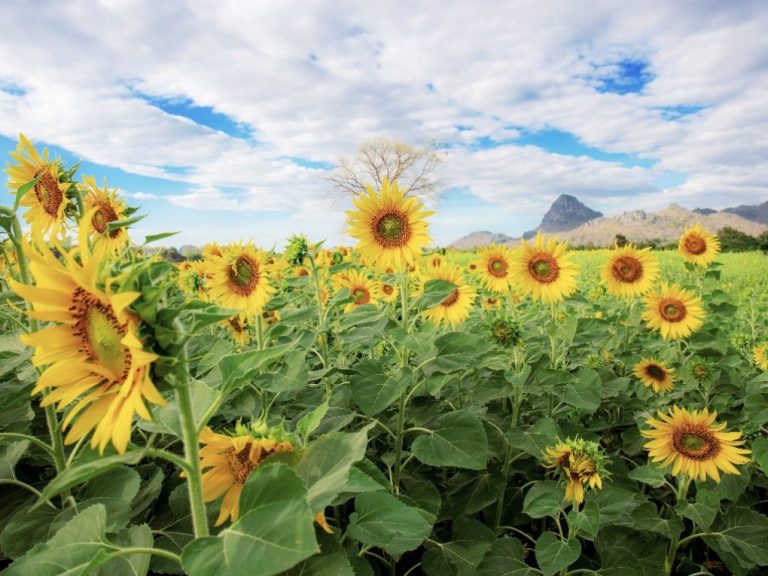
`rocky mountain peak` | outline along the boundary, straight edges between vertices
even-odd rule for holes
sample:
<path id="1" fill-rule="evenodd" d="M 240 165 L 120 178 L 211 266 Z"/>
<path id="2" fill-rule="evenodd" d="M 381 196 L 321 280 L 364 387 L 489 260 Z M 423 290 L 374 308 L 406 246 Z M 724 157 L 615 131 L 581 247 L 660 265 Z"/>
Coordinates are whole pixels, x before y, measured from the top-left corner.
<path id="1" fill-rule="evenodd" d="M 576 197 L 566 194 L 562 194 L 557 198 L 543 218 L 539 229 L 544 232 L 548 233 L 572 230 L 577 227 L 592 219 L 602 217 L 602 213 L 591 209 L 579 201 Z"/>

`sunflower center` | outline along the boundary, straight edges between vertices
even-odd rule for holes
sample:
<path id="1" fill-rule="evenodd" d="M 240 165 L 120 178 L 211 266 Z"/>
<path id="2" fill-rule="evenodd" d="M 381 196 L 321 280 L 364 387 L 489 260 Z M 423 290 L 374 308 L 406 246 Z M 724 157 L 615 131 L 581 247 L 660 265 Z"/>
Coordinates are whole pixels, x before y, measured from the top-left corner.
<path id="1" fill-rule="evenodd" d="M 548 254 L 538 254 L 529 260 L 528 269 L 530 274 L 533 279 L 541 283 L 553 283 L 559 276 L 560 272 L 560 268 L 555 258 Z"/>
<path id="2" fill-rule="evenodd" d="M 405 214 L 399 211 L 391 209 L 380 210 L 374 219 L 373 224 L 373 234 L 377 242 L 387 248 L 401 247 L 406 246 L 411 236 L 411 227 Z"/>
<path id="3" fill-rule="evenodd" d="M 664 298 L 659 305 L 659 313 L 665 321 L 674 323 L 682 321 L 687 316 L 687 311 L 684 303 L 678 299 L 670 298 Z"/>
<path id="4" fill-rule="evenodd" d="M 233 448 L 229 448 L 227 452 L 227 462 L 234 478 L 237 483 L 244 484 L 251 472 L 257 465 L 250 460 L 251 442 L 248 442 L 243 449 L 237 451 Z"/>
<path id="5" fill-rule="evenodd" d="M 237 294 L 243 296 L 247 296 L 251 294 L 258 284 L 260 279 L 259 266 L 257 262 L 249 256 L 241 253 L 230 267 L 228 271 L 229 287 Z"/>
<path id="6" fill-rule="evenodd" d="M 95 361 L 108 369 L 115 374 L 115 378 L 124 377 L 130 368 L 132 358 L 128 348 L 120 342 L 127 332 L 127 326 L 119 322 L 115 315 L 111 306 L 104 303 L 94 295 L 81 288 L 77 288 L 73 294 L 70 310 L 76 322 L 73 327 L 75 336 L 79 337 L 81 342 L 81 351 L 87 355 L 90 361 Z"/>
<path id="7" fill-rule="evenodd" d="M 355 299 L 355 304 L 360 305 L 368 303 L 370 300 L 370 291 L 363 287 L 357 287 L 352 291 L 352 295 Z"/>
<path id="8" fill-rule="evenodd" d="M 383 284 L 381 287 L 384 294 L 389 295 L 393 294 L 394 290 L 394 289 L 391 285 L 387 284 Z"/>
<path id="9" fill-rule="evenodd" d="M 45 212 L 50 216 L 57 216 L 59 208 L 64 198 L 56 180 L 47 168 L 40 168 L 35 174 L 35 178 L 39 178 L 34 187 L 34 191 L 37 199 Z"/>
<path id="10" fill-rule="evenodd" d="M 709 376 L 709 371 L 707 366 L 703 364 L 698 364 L 694 366 L 693 371 L 694 376 L 699 379 L 703 379 Z"/>
<path id="11" fill-rule="evenodd" d="M 233 331 L 240 333 L 244 331 L 244 328 L 239 319 L 237 316 L 229 319 L 228 318 L 228 322 Z"/>
<path id="12" fill-rule="evenodd" d="M 109 223 L 118 220 L 118 215 L 112 206 L 107 202 L 99 202 L 98 209 L 92 218 L 92 224 L 95 230 L 101 234 L 106 233 Z M 121 230 L 116 229 L 109 232 L 109 238 L 116 238 Z"/>
<path id="13" fill-rule="evenodd" d="M 717 439 L 708 430 L 698 427 L 694 428 L 685 428 L 677 430 L 673 433 L 673 444 L 676 450 L 682 455 L 694 460 L 705 460 L 711 458 L 719 452 L 720 445 Z"/>
<path id="14" fill-rule="evenodd" d="M 646 367 L 646 374 L 651 378 L 657 381 L 661 382 L 665 380 L 666 375 L 666 371 L 662 367 L 657 364 L 651 364 Z"/>
<path id="15" fill-rule="evenodd" d="M 623 256 L 618 258 L 613 262 L 612 269 L 613 276 L 617 281 L 627 283 L 634 283 L 642 277 L 643 268 L 641 263 L 635 258 L 627 256 Z"/>
<path id="16" fill-rule="evenodd" d="M 706 240 L 700 236 L 693 234 L 687 236 L 684 241 L 685 249 L 691 254 L 696 255 L 700 255 L 707 251 L 707 247 Z"/>
<path id="17" fill-rule="evenodd" d="M 493 258 L 489 261 L 488 268 L 488 272 L 492 275 L 498 278 L 505 278 L 507 274 L 508 266 L 507 262 L 503 259 L 499 258 Z"/>
<path id="18" fill-rule="evenodd" d="M 460 292 L 457 287 L 449 297 L 442 301 L 441 305 L 445 307 L 449 307 L 455 304 L 458 300 L 460 296 Z"/>

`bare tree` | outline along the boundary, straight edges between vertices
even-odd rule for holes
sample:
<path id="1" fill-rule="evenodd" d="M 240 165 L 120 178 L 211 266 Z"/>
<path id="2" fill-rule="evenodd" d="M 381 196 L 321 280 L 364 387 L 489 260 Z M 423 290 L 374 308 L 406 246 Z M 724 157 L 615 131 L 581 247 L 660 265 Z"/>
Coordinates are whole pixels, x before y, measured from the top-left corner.
<path id="1" fill-rule="evenodd" d="M 445 157 L 445 153 L 436 149 L 431 145 L 417 147 L 400 140 L 382 137 L 376 137 L 363 142 L 353 156 L 341 157 L 335 170 L 327 179 L 333 184 L 334 190 L 342 194 L 354 196 L 365 192 L 367 183 L 378 188 L 384 179 L 396 181 L 406 196 L 416 196 L 426 200 L 435 198 L 439 192 L 440 183 L 436 175 L 436 170 Z"/>

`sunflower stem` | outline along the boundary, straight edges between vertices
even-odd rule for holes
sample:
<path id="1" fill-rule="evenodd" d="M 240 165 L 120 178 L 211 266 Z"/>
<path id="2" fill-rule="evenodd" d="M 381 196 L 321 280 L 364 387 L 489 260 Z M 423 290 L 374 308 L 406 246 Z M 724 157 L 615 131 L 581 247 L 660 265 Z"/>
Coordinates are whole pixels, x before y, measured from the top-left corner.
<path id="1" fill-rule="evenodd" d="M 258 350 L 263 350 L 264 346 L 264 338 L 263 325 L 261 313 L 256 313 L 256 341 Z"/>
<path id="2" fill-rule="evenodd" d="M 66 462 L 63 439 L 60 426 L 54 405 L 48 405 L 44 407 L 46 422 L 51 440 L 52 455 L 57 475 L 62 473 L 66 467 Z M 16 252 L 21 282 L 27 285 L 33 284 L 30 276 L 26 256 L 21 245 L 22 234 L 17 214 L 13 213 L 11 217 L 11 229 L 7 232 Z M 31 332 L 37 332 L 38 328 L 37 320 L 28 317 Z M 67 490 L 62 495 L 63 500 L 67 498 L 69 494 Z M 31 309 L 30 302 L 26 302 L 27 309 Z"/>
<path id="3" fill-rule="evenodd" d="M 200 464 L 198 431 L 193 410 L 187 360 L 187 336 L 177 317 L 174 324 L 183 342 L 177 357 L 181 365 L 177 374 L 181 380 L 175 387 L 179 409 L 184 447 L 184 455 L 187 465 L 187 478 L 190 507 L 195 538 L 203 537 L 209 535 L 205 502 L 203 497 L 202 482 L 202 476 Z"/>
<path id="4" fill-rule="evenodd" d="M 664 576 L 671 576 L 674 566 L 676 556 L 679 548 L 682 543 L 687 541 L 689 539 L 679 540 L 679 535 L 671 540 L 668 550 L 667 556 L 665 560 L 665 569 Z M 691 482 L 691 478 L 685 474 L 678 477 L 677 488 L 675 492 L 676 502 L 680 502 L 685 501 Z"/>
<path id="5" fill-rule="evenodd" d="M 318 310 L 318 326 L 321 350 L 321 357 L 323 364 L 323 368 L 328 368 L 328 347 L 325 326 L 325 312 L 322 297 L 322 293 L 318 268 L 316 264 L 314 256 L 310 253 L 309 255 L 312 268 L 312 272 L 315 288 L 315 294 Z"/>
<path id="6" fill-rule="evenodd" d="M 507 482 L 510 472 L 513 460 L 512 455 L 512 446 L 508 444 L 506 449 L 502 472 L 503 482 L 497 500 L 497 504 L 494 523 L 494 531 L 498 533 L 500 532 L 501 523 L 507 486 Z M 520 409 L 524 397 L 522 384 L 518 381 L 513 384 L 512 415 L 510 426 L 510 430 L 515 429 L 518 425 Z M 517 349 L 515 349 L 515 362 L 517 366 Z"/>

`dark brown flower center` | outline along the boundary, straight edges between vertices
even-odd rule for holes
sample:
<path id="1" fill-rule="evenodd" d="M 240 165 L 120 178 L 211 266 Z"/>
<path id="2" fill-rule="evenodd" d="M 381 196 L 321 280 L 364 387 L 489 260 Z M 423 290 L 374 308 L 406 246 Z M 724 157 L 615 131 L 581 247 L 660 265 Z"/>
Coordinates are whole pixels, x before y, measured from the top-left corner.
<path id="1" fill-rule="evenodd" d="M 700 255 L 706 252 L 707 248 L 706 240 L 702 237 L 696 234 L 690 234 L 685 237 L 684 243 L 686 250 L 691 254 L 696 255 Z"/>
<path id="2" fill-rule="evenodd" d="M 699 425 L 687 425 L 674 429 L 672 439 L 673 445 L 677 452 L 693 460 L 708 460 L 713 458 L 719 453 L 721 446 L 718 440 L 706 427 Z"/>
<path id="3" fill-rule="evenodd" d="M 367 288 L 363 287 L 357 287 L 352 291 L 352 295 L 355 299 L 354 304 L 359 305 L 365 304 L 369 302 L 371 296 L 370 292 Z"/>
<path id="4" fill-rule="evenodd" d="M 657 364 L 649 364 L 646 368 L 646 375 L 651 378 L 659 382 L 663 382 L 666 377 L 666 372 L 663 367 L 662 367 Z"/>
<path id="5" fill-rule="evenodd" d="M 110 203 L 101 200 L 98 204 L 98 209 L 92 219 L 92 225 L 96 231 L 102 234 L 106 232 L 109 223 L 118 220 L 118 215 Z M 116 238 L 121 231 L 117 229 L 109 232 L 109 238 Z"/>
<path id="6" fill-rule="evenodd" d="M 615 279 L 620 282 L 633 284 L 641 278 L 643 273 L 643 266 L 637 259 L 629 256 L 621 256 L 614 261 L 612 265 L 612 272 Z"/>
<path id="7" fill-rule="evenodd" d="M 234 332 L 240 333 L 244 332 L 245 328 L 240 321 L 239 317 L 235 316 L 235 317 L 228 319 L 228 323 Z"/>
<path id="8" fill-rule="evenodd" d="M 82 288 L 78 287 L 72 295 L 72 303 L 69 310 L 75 320 L 73 327 L 73 334 L 80 340 L 81 344 L 79 351 L 87 356 L 88 361 L 97 363 L 107 368 L 118 378 L 125 379 L 130 369 L 132 358 L 130 351 L 121 341 L 127 331 L 127 326 L 118 321 L 110 304 L 103 303 L 98 297 Z"/>
<path id="9" fill-rule="evenodd" d="M 64 198 L 57 181 L 50 172 L 49 169 L 44 167 L 39 169 L 35 174 L 35 178 L 39 178 L 34 187 L 35 196 L 47 215 L 55 217 L 58 215 L 58 210 Z"/>
<path id="10" fill-rule="evenodd" d="M 560 268 L 555 258 L 549 254 L 543 253 L 537 253 L 529 260 L 528 267 L 529 273 L 533 279 L 541 283 L 547 284 L 556 281 L 560 274 Z"/>
<path id="11" fill-rule="evenodd" d="M 232 291 L 241 296 L 248 296 L 254 291 L 260 280 L 259 265 L 255 260 L 246 254 L 240 254 L 228 270 L 228 286 Z"/>
<path id="12" fill-rule="evenodd" d="M 242 450 L 236 452 L 234 448 L 227 449 L 227 462 L 233 477 L 236 482 L 243 485 L 251 472 L 256 467 L 256 463 L 252 462 L 250 458 L 251 447 L 252 443 L 248 442 Z"/>
<path id="13" fill-rule="evenodd" d="M 507 276 L 508 264 L 504 259 L 494 257 L 489 260 L 488 267 L 488 272 L 493 276 L 499 278 L 504 278 Z"/>
<path id="14" fill-rule="evenodd" d="M 682 321 L 686 317 L 687 313 L 686 307 L 684 303 L 678 299 L 674 298 L 664 298 L 660 303 L 658 309 L 659 313 L 664 320 L 668 322 L 675 323 Z"/>
<path id="15" fill-rule="evenodd" d="M 379 244 L 387 248 L 401 247 L 407 245 L 412 233 L 411 226 L 406 215 L 398 210 L 390 209 L 380 210 L 373 219 L 373 226 L 372 228 L 374 237 Z"/>
<path id="16" fill-rule="evenodd" d="M 449 307 L 455 304 L 458 300 L 460 296 L 460 292 L 457 287 L 449 297 L 442 301 L 441 305 L 445 307 Z"/>
<path id="17" fill-rule="evenodd" d="M 388 295 L 388 296 L 393 294 L 394 290 L 393 286 L 392 286 L 388 284 L 382 284 L 381 288 L 384 293 L 384 294 Z"/>

